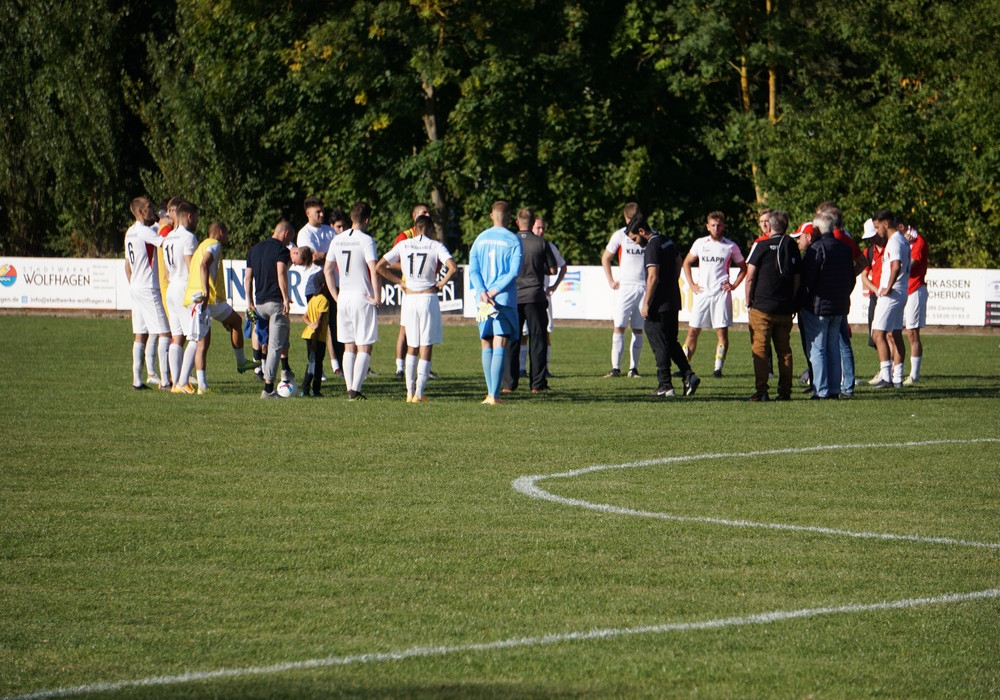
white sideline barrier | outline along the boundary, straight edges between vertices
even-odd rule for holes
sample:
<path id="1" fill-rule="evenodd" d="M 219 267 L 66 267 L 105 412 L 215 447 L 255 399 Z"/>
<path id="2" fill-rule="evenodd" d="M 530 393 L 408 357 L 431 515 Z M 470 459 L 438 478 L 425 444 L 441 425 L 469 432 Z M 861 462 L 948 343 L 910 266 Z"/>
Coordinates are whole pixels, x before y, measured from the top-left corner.
<path id="1" fill-rule="evenodd" d="M 131 306 L 123 260 L 96 259 L 0 257 L 0 309 L 25 309 L 129 310 Z M 1000 269 L 930 269 L 927 274 L 929 294 L 927 325 L 1000 326 Z M 569 266 L 566 276 L 552 298 L 555 319 L 607 321 L 611 319 L 615 292 L 610 289 L 600 266 Z M 246 310 L 243 276 L 245 269 L 245 260 L 225 260 L 227 297 L 237 312 Z M 859 283 L 855 287 L 849 321 L 853 324 L 867 324 L 868 301 Z M 293 271 L 291 280 L 292 313 L 302 314 L 305 309 L 304 281 Z M 733 293 L 734 322 L 747 323 L 747 314 L 742 286 Z M 467 274 L 463 274 L 464 284 L 464 317 L 474 318 L 476 306 Z M 687 321 L 694 296 L 681 276 L 682 301 L 681 322 Z M 461 298 L 446 299 L 450 308 L 458 308 Z"/>

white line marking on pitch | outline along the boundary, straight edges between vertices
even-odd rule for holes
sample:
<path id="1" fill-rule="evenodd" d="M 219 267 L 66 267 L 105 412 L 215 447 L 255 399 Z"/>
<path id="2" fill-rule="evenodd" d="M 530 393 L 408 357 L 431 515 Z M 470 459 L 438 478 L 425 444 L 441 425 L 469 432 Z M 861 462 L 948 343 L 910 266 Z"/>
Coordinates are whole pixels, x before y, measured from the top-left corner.
<path id="1" fill-rule="evenodd" d="M 9 697 L 4 700 L 38 700 L 92 693 L 108 692 L 131 688 L 162 686 L 213 680 L 275 674 L 291 671 L 398 661 L 414 658 L 442 656 L 459 653 L 480 652 L 590 640 L 601 640 L 639 635 L 708 630 L 762 624 L 827 615 L 899 610 L 926 606 L 1000 598 L 1000 588 L 982 591 L 875 603 L 769 612 L 744 616 L 626 628 L 608 628 L 531 637 L 511 638 L 492 642 L 451 646 L 416 647 L 390 652 L 379 652 L 283 663 L 267 666 L 217 670 L 86 685 L 49 690 Z"/>
<path id="2" fill-rule="evenodd" d="M 555 474 L 526 476 L 516 479 L 512 484 L 514 490 L 532 498 L 607 513 L 682 522 L 694 522 L 734 527 L 806 532 L 857 538 L 905 541 L 996 549 L 1000 549 L 1000 543 L 979 542 L 940 537 L 869 532 L 858 532 L 824 527 L 725 519 L 700 516 L 682 516 L 659 512 L 643 511 L 559 496 L 537 486 L 538 482 L 550 479 L 567 479 L 595 472 L 629 469 L 675 463 L 728 458 L 745 458 L 774 455 L 801 454 L 813 452 L 852 449 L 870 449 L 916 447 L 951 444 L 997 443 L 1000 439 L 984 438 L 967 440 L 945 440 L 876 444 L 848 444 L 779 449 L 738 453 L 720 453 L 662 458 L 615 465 L 597 465 Z"/>
<path id="3" fill-rule="evenodd" d="M 267 666 L 215 670 L 84 685 L 46 690 L 15 696 L 8 696 L 2 700 L 35 700 L 114 691 L 130 688 L 163 686 L 221 679 L 274 674 L 291 671 L 386 662 L 471 652 L 479 652 L 639 635 L 694 631 L 763 624 L 828 615 L 897 610 L 926 606 L 1000 598 L 1000 588 L 981 591 L 874 603 L 771 612 L 701 621 L 622 628 L 610 628 L 507 639 L 484 643 L 449 646 L 415 647 L 398 651 L 370 653 L 281 663 Z M 684 456 L 641 461 L 617 465 L 599 465 L 557 474 L 521 477 L 513 482 L 514 489 L 533 498 L 605 512 L 678 521 L 699 522 L 729 526 L 815 532 L 831 535 L 993 548 L 1000 548 L 1000 544 L 972 542 L 957 539 L 860 532 L 805 526 L 680 516 L 627 509 L 556 496 L 538 487 L 537 482 L 547 479 L 569 478 L 593 472 L 711 459 L 805 453 L 831 450 L 915 447 L 950 444 L 997 443 L 1000 439 L 944 440 L 879 444 L 834 445 L 749 452 Z"/>

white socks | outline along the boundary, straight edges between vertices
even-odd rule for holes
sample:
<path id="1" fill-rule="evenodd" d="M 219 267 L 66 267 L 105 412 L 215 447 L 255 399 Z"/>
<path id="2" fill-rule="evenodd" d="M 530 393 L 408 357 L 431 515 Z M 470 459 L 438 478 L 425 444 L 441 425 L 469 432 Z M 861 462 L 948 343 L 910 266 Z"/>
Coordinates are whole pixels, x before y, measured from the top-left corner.
<path id="1" fill-rule="evenodd" d="M 643 335 L 639 334 L 633 333 L 630 348 L 630 369 L 638 368 L 641 353 L 643 345 Z"/>
<path id="2" fill-rule="evenodd" d="M 138 386 L 143 384 L 142 376 L 142 372 L 146 343 L 134 342 L 133 347 L 133 386 Z"/>
<path id="3" fill-rule="evenodd" d="M 404 368 L 405 376 L 405 382 L 407 397 L 412 398 L 417 392 L 417 386 L 418 382 L 417 375 L 418 356 L 407 354 L 405 358 Z"/>
<path id="4" fill-rule="evenodd" d="M 611 357 L 612 367 L 614 369 L 620 369 L 622 356 L 624 348 L 624 334 L 614 333 L 613 334 Z"/>

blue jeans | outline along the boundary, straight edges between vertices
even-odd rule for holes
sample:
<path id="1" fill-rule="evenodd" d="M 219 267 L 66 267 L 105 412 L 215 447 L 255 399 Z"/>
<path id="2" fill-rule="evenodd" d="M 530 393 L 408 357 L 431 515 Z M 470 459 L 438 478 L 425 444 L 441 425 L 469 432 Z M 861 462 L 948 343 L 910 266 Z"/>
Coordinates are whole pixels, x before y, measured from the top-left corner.
<path id="1" fill-rule="evenodd" d="M 812 366 L 815 395 L 821 399 L 839 395 L 841 383 L 840 327 L 844 317 L 840 315 L 836 316 L 817 316 L 806 310 L 800 310 L 799 315 L 805 335 L 808 355 Z"/>
<path id="2" fill-rule="evenodd" d="M 846 316 L 843 316 L 840 326 L 840 353 L 842 374 L 841 389 L 841 394 L 853 395 L 855 382 L 855 364 L 853 350 L 851 343 L 850 327 Z"/>

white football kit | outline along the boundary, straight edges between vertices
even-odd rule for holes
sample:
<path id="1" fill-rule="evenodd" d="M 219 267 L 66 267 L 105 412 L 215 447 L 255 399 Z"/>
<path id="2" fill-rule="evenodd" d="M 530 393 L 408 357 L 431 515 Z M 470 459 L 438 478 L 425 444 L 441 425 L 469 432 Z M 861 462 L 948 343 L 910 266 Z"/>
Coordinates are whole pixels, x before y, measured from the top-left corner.
<path id="1" fill-rule="evenodd" d="M 644 260 L 644 248 L 631 240 L 625 233 L 626 228 L 621 228 L 613 233 L 606 247 L 607 252 L 618 255 L 619 265 L 619 288 L 615 297 L 614 316 L 613 320 L 615 329 L 629 327 L 636 331 L 643 330 L 645 322 L 639 311 L 645 291 L 646 275 Z"/>
<path id="2" fill-rule="evenodd" d="M 131 277 L 129 282 L 132 311 L 133 334 L 153 333 L 158 335 L 168 333 L 170 329 L 160 293 L 157 260 L 157 249 L 163 245 L 165 239 L 161 237 L 151 228 L 137 221 L 127 231 L 125 237 L 125 251 L 131 270 Z"/>
<path id="3" fill-rule="evenodd" d="M 374 239 L 365 232 L 355 229 L 349 229 L 337 235 L 330 246 L 328 259 L 334 259 L 339 276 L 337 327 L 337 337 L 340 342 L 370 345 L 378 340 L 377 308 L 368 298 L 375 295 L 368 263 L 377 261 L 376 245 Z"/>
<path id="4" fill-rule="evenodd" d="M 732 325 L 732 300 L 731 291 L 722 291 L 722 285 L 730 281 L 730 268 L 732 264 L 746 262 L 738 245 L 724 236 L 717 242 L 707 235 L 696 240 L 690 249 L 690 253 L 698 258 L 698 285 L 702 288 L 702 292 L 694 295 L 694 306 L 690 317 L 689 326 L 693 328 L 725 328 Z"/>
<path id="5" fill-rule="evenodd" d="M 908 295 L 907 295 L 911 262 L 910 257 L 910 246 L 904 235 L 897 231 L 890 236 L 883 251 L 881 275 L 879 283 L 879 290 L 887 287 L 891 273 L 891 264 L 898 261 L 900 265 L 899 273 L 887 296 L 879 296 L 876 302 L 875 314 L 872 323 L 872 329 L 884 331 L 902 330 L 904 313 Z"/>
<path id="6" fill-rule="evenodd" d="M 197 238 L 183 226 L 179 226 L 170 232 L 162 244 L 166 271 L 169 282 L 166 295 L 167 307 L 170 323 L 170 331 L 173 336 L 185 336 L 189 334 L 190 319 L 189 314 L 184 305 L 184 300 L 189 274 L 188 265 L 185 258 L 193 255 L 198 246 Z"/>
<path id="7" fill-rule="evenodd" d="M 453 257 L 443 244 L 424 235 L 402 240 L 384 256 L 389 264 L 400 263 L 407 289 L 411 291 L 404 296 L 401 306 L 401 323 L 405 328 L 407 347 L 417 347 L 440 344 L 444 338 L 438 294 L 436 290 L 437 277 L 440 266 Z"/>

